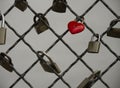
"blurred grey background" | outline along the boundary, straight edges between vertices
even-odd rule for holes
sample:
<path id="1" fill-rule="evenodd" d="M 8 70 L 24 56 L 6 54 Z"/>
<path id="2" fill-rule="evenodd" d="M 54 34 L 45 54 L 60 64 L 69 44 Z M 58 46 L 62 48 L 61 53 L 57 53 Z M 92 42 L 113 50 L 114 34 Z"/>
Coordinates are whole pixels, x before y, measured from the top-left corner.
<path id="1" fill-rule="evenodd" d="M 100 1 L 85 17 L 85 21 L 95 32 L 100 34 L 104 32 L 107 28 L 108 27 L 111 20 L 115 19 L 115 17 Z M 12 58 L 14 65 L 14 66 L 21 74 L 37 59 L 35 54 L 33 54 L 29 48 L 21 41 L 20 42 L 8 55 Z M 28 9 L 24 12 L 22 12 L 16 8 L 14 8 L 5 18 L 8 23 L 13 27 L 15 28 L 18 33 L 22 35 L 34 22 L 33 21 L 34 14 Z M 99 70 L 103 71 L 116 59 L 102 44 L 100 50 L 99 54 L 87 54 L 82 58 L 87 64 L 93 68 L 93 70 Z M 34 27 L 31 32 L 25 37 L 25 39 L 36 51 L 41 50 L 39 51 L 44 51 L 50 47 L 57 38 L 50 30 L 48 30 L 38 35 L 35 30 Z M 46 88 L 57 78 L 54 74 L 48 73 L 44 71 L 39 63 L 32 68 L 32 69 L 25 77 L 33 86 L 35 88 Z M 49 53 L 48 53 L 57 64 L 58 64 L 62 71 L 63 71 L 73 62 L 77 59 L 60 40 L 55 46 L 55 47 L 51 49 Z M 92 35 L 88 29 L 86 28 L 83 32 L 73 35 L 70 32 L 66 34 L 63 38 L 64 41 L 79 55 L 86 49 L 90 40 Z M 62 14 L 51 11 L 45 16 L 48 20 L 50 25 L 55 31 L 57 33 L 60 35 L 65 31 L 67 30 L 67 26 L 68 22 L 76 18 L 75 17 L 68 9 L 67 9 L 66 13 L 62 13 Z M 64 79 L 73 87 L 71 88 L 76 88 L 81 82 L 84 78 L 88 77 L 91 73 L 80 61 L 64 76 Z M 120 64 L 119 62 L 116 64 L 102 77 L 105 82 L 111 87 L 109 88 L 119 88 L 120 86 Z M 67 0 L 67 1 L 69 5 L 77 14 L 81 15 L 84 11 L 96 1 L 94 0 Z M 14 73 L 10 73 L 4 69 L 0 66 L 0 88 L 8 88 L 19 76 Z M 39 13 L 43 13 L 51 6 L 53 1 L 51 0 L 28 0 L 29 5 L 37 12 Z M 7 31 L 7 36 L 6 45 L 0 45 L 0 52 L 6 52 L 7 49 L 14 44 L 15 41 L 19 39 L 18 38 L 6 25 Z M 113 50 L 119 55 L 120 55 L 120 40 L 116 38 L 112 38 L 105 36 L 103 39 L 111 48 Z M 120 0 L 104 0 L 119 16 L 120 13 Z M 3 13 L 7 11 L 7 10 L 14 2 L 14 0 L 0 0 L 0 9 Z M 14 88 L 29 88 L 24 82 L 22 79 L 21 81 L 17 83 Z M 53 88 L 67 88 L 62 82 L 60 79 L 55 85 Z M 106 88 L 99 80 L 92 88 Z"/>

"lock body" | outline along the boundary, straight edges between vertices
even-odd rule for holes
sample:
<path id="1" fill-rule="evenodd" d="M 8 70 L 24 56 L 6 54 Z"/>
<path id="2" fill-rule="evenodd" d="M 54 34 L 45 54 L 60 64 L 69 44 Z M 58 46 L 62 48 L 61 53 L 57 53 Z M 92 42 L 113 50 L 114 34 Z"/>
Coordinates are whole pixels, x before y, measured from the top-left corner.
<path id="1" fill-rule="evenodd" d="M 55 70 L 58 74 L 59 73 L 61 72 L 61 71 L 57 64 L 53 62 L 54 63 L 52 63 L 48 61 L 47 60 L 45 64 L 45 62 L 40 62 L 41 65 L 46 72 L 54 73 Z M 54 71 L 49 67 L 50 65 L 54 70 Z"/>
<path id="2" fill-rule="evenodd" d="M 76 88 L 90 88 L 90 87 L 86 85 L 89 83 L 90 79 L 86 78 L 82 81 L 82 83 Z"/>
<path id="3" fill-rule="evenodd" d="M 28 2 L 25 0 L 15 0 L 15 5 L 19 10 L 24 11 L 27 9 Z"/>
<path id="4" fill-rule="evenodd" d="M 91 53 L 98 53 L 99 51 L 100 46 L 100 42 L 98 41 L 90 41 L 88 47 L 88 52 Z"/>
<path id="5" fill-rule="evenodd" d="M 5 44 L 6 40 L 6 28 L 2 27 L 0 29 L 0 45 L 1 45 Z"/>
<path id="6" fill-rule="evenodd" d="M 37 34 L 39 34 L 47 30 L 49 25 L 49 23 L 47 19 L 43 16 L 44 15 L 40 13 L 34 16 L 34 21 L 35 25 L 34 26 L 36 30 Z M 38 17 L 38 21 L 37 19 Z"/>
<path id="7" fill-rule="evenodd" d="M 120 28 L 112 28 L 107 32 L 107 36 L 118 38 L 120 38 Z"/>
<path id="8" fill-rule="evenodd" d="M 56 12 L 62 13 L 66 12 L 66 4 L 67 4 L 66 0 L 54 0 L 53 3 L 53 5 L 52 10 Z"/>
<path id="9" fill-rule="evenodd" d="M 38 35 L 39 34 L 47 30 L 48 28 L 45 24 L 46 23 L 47 24 L 49 25 L 47 21 L 45 19 L 45 23 L 44 22 L 41 21 L 37 22 L 36 26 L 35 24 L 35 28 Z"/>
<path id="10" fill-rule="evenodd" d="M 0 65 L 8 71 L 11 72 L 13 71 L 13 65 L 10 58 L 5 57 L 3 54 L 0 54 Z"/>

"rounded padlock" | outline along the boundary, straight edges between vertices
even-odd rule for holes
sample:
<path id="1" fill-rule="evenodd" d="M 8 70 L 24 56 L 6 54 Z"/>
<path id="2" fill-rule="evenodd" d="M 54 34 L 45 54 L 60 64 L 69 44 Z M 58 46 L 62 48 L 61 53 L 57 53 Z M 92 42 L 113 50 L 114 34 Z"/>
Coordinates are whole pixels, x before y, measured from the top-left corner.
<path id="1" fill-rule="evenodd" d="M 116 38 L 120 38 L 120 28 L 114 28 L 115 25 L 119 22 L 120 22 L 120 19 L 116 19 L 112 20 L 109 27 L 108 28 L 107 32 L 107 36 Z"/>
<path id="2" fill-rule="evenodd" d="M 16 8 L 17 8 L 22 11 L 25 11 L 27 8 L 28 4 L 27 0 L 15 0 L 15 4 L 14 2 Z"/>
<path id="3" fill-rule="evenodd" d="M 9 56 L 2 52 L 1 54 L 0 52 L 0 65 L 8 71 L 11 72 L 13 71 L 13 66 L 11 58 Z"/>
<path id="4" fill-rule="evenodd" d="M 2 45 L 6 43 L 6 31 L 7 29 L 5 27 L 5 18 L 3 14 L 2 14 L 0 10 L 0 14 L 2 18 L 0 30 L 0 45 Z"/>
<path id="5" fill-rule="evenodd" d="M 96 34 L 97 38 L 98 36 L 97 40 L 94 40 L 95 35 L 94 35 L 91 37 L 91 41 L 89 42 L 87 51 L 90 53 L 98 53 L 100 48 L 100 35 L 98 34 Z"/>
<path id="6" fill-rule="evenodd" d="M 62 72 L 61 71 L 57 64 L 54 62 L 53 61 L 45 52 L 39 51 L 37 52 L 40 53 L 44 56 L 46 56 L 49 61 L 40 61 L 40 63 L 43 68 L 46 72 L 54 73 L 54 72 L 58 73 Z"/>
<path id="7" fill-rule="evenodd" d="M 53 3 L 52 9 L 53 11 L 61 13 L 65 13 L 66 11 L 66 6 L 67 8 L 66 4 L 67 4 L 66 0 L 54 0 Z"/>
<path id="8" fill-rule="evenodd" d="M 34 19 L 35 26 L 34 26 L 36 30 L 37 34 L 39 34 L 47 30 L 49 25 L 49 22 L 48 21 L 42 13 L 39 13 L 35 15 L 33 21 Z"/>

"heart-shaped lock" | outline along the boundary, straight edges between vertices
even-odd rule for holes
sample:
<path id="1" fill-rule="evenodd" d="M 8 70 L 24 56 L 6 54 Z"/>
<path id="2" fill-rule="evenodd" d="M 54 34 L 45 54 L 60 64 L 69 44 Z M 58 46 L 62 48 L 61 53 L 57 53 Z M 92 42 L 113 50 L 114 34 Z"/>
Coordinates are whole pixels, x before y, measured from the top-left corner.
<path id="1" fill-rule="evenodd" d="M 82 23 L 80 23 L 76 21 L 70 21 L 68 24 L 68 29 L 71 33 L 72 34 L 76 34 L 82 32 L 85 28 L 84 24 Z"/>

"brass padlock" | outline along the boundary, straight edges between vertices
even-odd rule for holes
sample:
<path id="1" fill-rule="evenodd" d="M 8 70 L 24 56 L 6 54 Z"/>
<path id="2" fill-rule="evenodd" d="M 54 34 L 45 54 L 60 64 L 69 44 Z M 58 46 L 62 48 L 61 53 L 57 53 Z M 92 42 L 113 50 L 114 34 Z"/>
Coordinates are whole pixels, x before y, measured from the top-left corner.
<path id="1" fill-rule="evenodd" d="M 120 38 L 120 28 L 113 28 L 114 25 L 120 21 L 120 19 L 115 19 L 117 20 L 113 20 L 110 24 L 110 28 L 109 26 L 107 33 L 107 36 L 116 38 Z"/>
<path id="2" fill-rule="evenodd" d="M 98 53 L 99 52 L 100 44 L 100 38 L 99 34 L 97 34 L 98 36 L 97 40 L 93 41 L 95 40 L 93 40 L 95 36 L 93 35 L 91 38 L 91 40 L 88 45 L 88 50 L 87 48 L 88 53 Z"/>
<path id="3" fill-rule="evenodd" d="M 0 65 L 8 71 L 11 72 L 13 71 L 13 66 L 11 58 L 4 53 L 0 53 Z"/>
<path id="4" fill-rule="evenodd" d="M 67 4 L 66 0 L 54 0 L 53 3 L 52 10 L 56 12 L 62 13 L 66 12 L 66 6 L 67 8 L 66 4 Z"/>
<path id="5" fill-rule="evenodd" d="M 6 31 L 7 29 L 5 27 L 5 20 L 4 16 L 0 11 L 2 18 L 2 20 L 0 30 L 0 45 L 2 45 L 6 43 Z"/>
<path id="6" fill-rule="evenodd" d="M 15 8 L 16 6 L 19 10 L 24 11 L 27 9 L 28 4 L 27 0 L 15 0 Z"/>
<path id="7" fill-rule="evenodd" d="M 37 34 L 39 34 L 47 30 L 49 25 L 49 23 L 47 19 L 45 18 L 43 14 L 40 13 L 34 16 L 34 20 L 35 26 L 34 26 L 36 30 Z M 37 19 L 38 17 L 38 21 Z"/>
<path id="8" fill-rule="evenodd" d="M 88 77 L 83 80 L 77 88 L 91 88 L 93 84 L 94 84 L 96 80 L 100 75 L 101 71 L 96 71 Z"/>
<path id="9" fill-rule="evenodd" d="M 56 73 L 60 73 L 61 71 L 57 64 L 54 62 L 53 61 L 45 52 L 39 51 L 37 52 L 40 53 L 46 56 L 49 60 L 50 61 L 40 61 L 41 66 L 43 67 L 44 71 L 52 73 L 54 73 L 55 70 Z"/>

